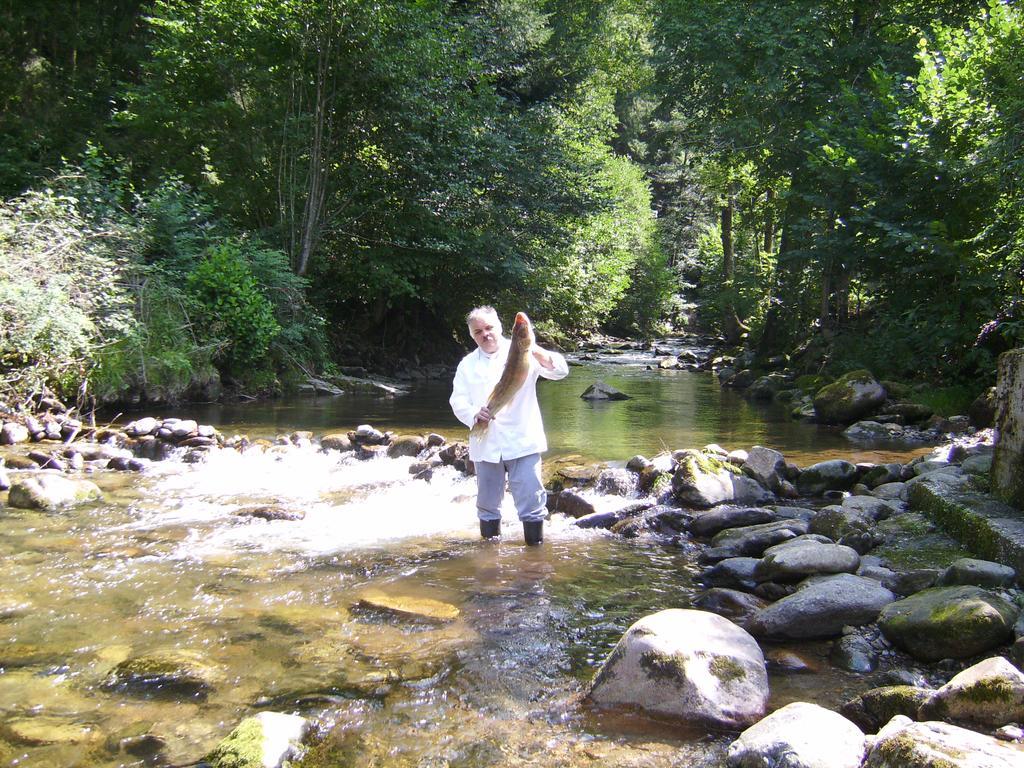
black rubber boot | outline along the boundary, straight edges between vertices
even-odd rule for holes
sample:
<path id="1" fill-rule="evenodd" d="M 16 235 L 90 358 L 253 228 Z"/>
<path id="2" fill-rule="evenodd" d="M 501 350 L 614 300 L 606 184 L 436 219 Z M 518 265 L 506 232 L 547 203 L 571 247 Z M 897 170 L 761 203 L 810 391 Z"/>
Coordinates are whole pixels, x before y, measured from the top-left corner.
<path id="1" fill-rule="evenodd" d="M 479 521 L 481 537 L 485 539 L 500 537 L 500 529 L 501 523 L 500 519 L 490 520 L 484 520 L 482 519 Z"/>
<path id="2" fill-rule="evenodd" d="M 524 521 L 523 524 L 525 543 L 530 546 L 537 545 L 543 541 L 543 521 Z"/>

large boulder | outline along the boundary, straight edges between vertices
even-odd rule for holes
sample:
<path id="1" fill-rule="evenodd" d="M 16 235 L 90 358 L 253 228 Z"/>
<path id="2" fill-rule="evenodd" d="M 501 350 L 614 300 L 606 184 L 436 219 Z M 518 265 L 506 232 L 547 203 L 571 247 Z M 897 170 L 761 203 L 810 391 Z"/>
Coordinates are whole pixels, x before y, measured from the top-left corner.
<path id="1" fill-rule="evenodd" d="M 746 730 L 729 746 L 726 763 L 731 768 L 764 768 L 769 765 L 790 768 L 859 768 L 866 753 L 866 737 L 857 726 L 841 715 L 812 703 L 794 702 L 779 709 Z"/>
<path id="2" fill-rule="evenodd" d="M 671 716 L 686 722 L 720 728 L 741 728 L 756 722 L 764 715 L 769 691 L 763 655 L 756 641 L 742 629 L 721 616 L 696 610 L 668 609 L 643 618 L 631 626 L 620 640 L 596 676 L 588 696 L 597 705 L 637 707 L 656 714 Z"/>
<path id="3" fill-rule="evenodd" d="M 814 577 L 806 580 L 798 590 L 755 614 L 745 626 L 754 636 L 768 640 L 799 640 L 835 637 L 841 634 L 844 626 L 869 624 L 876 619 L 883 607 L 895 600 L 894 594 L 874 580 L 845 573 L 832 576 Z"/>
<path id="4" fill-rule="evenodd" d="M 917 659 L 930 662 L 948 658 L 967 658 L 990 650 L 1010 640 L 1019 610 L 1012 604 L 995 594 L 974 586 L 956 586 L 952 587 L 936 587 L 919 592 L 885 607 L 879 617 L 879 626 L 887 639 Z"/>
<path id="5" fill-rule="evenodd" d="M 245 719 L 203 759 L 212 768 L 280 768 L 285 762 L 301 757 L 302 751 L 301 743 L 312 725 L 307 719 L 297 715 L 265 711 Z"/>
<path id="6" fill-rule="evenodd" d="M 846 546 L 820 542 L 813 539 L 803 539 L 798 541 L 788 542 L 766 550 L 762 559 L 755 569 L 754 576 L 757 581 L 798 581 L 810 575 L 820 574 L 855 573 L 860 563 L 860 557 L 855 550 Z"/>
<path id="7" fill-rule="evenodd" d="M 783 454 L 775 450 L 760 446 L 754 446 L 748 453 L 747 457 L 741 468 L 743 472 L 763 486 L 775 492 L 779 492 L 786 474 L 786 463 Z"/>
<path id="8" fill-rule="evenodd" d="M 672 481 L 672 489 L 675 499 L 682 505 L 697 508 L 707 508 L 726 503 L 745 505 L 755 505 L 772 501 L 773 495 L 756 481 L 742 474 L 740 470 L 728 462 L 704 452 L 688 450 L 680 452 Z"/>
<path id="9" fill-rule="evenodd" d="M 920 719 L 936 719 L 978 725 L 994 729 L 1010 723 L 1024 723 L 1024 674 L 1002 656 L 994 656 L 972 666 L 956 675 L 932 695 L 920 708 Z"/>
<path id="10" fill-rule="evenodd" d="M 846 374 L 817 392 L 813 401 L 816 418 L 820 423 L 839 424 L 849 424 L 875 411 L 885 402 L 887 394 L 885 389 L 868 370 L 856 370 Z"/>
<path id="11" fill-rule="evenodd" d="M 853 487 L 857 479 L 858 472 L 856 466 L 850 462 L 842 460 L 826 460 L 812 465 L 802 470 L 796 484 L 798 490 L 801 494 L 810 496 L 819 495 L 829 490 L 847 490 Z"/>
<path id="12" fill-rule="evenodd" d="M 967 729 L 941 722 L 932 721 L 915 723 L 905 716 L 896 716 L 879 733 L 869 750 L 863 768 L 962 768 L 1024 768 L 1024 754 L 1016 746 Z"/>
<path id="13" fill-rule="evenodd" d="M 96 484 L 86 480 L 73 479 L 57 474 L 46 473 L 16 479 L 12 482 L 8 495 L 8 505 L 15 508 L 45 510 L 49 511 L 102 499 L 102 493 Z"/>

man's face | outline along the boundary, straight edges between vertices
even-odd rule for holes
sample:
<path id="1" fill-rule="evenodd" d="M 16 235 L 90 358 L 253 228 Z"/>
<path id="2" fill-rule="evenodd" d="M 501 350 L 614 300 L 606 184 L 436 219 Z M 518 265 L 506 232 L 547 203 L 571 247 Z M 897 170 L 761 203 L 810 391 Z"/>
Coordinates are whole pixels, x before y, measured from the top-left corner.
<path id="1" fill-rule="evenodd" d="M 468 325 L 471 336 L 481 350 L 488 354 L 492 354 L 498 349 L 501 327 L 496 318 L 484 315 L 472 318 Z"/>

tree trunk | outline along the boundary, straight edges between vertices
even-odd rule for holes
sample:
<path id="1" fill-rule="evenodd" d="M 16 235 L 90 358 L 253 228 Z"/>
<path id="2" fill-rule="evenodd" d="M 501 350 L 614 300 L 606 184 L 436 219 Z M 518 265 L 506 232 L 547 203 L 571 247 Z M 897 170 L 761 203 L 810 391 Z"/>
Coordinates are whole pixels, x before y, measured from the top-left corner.
<path id="1" fill-rule="evenodd" d="M 769 189 L 766 196 L 766 203 L 763 233 L 763 250 L 767 253 L 772 253 L 774 248 L 775 230 L 774 208 L 775 194 L 773 190 Z"/>
<path id="2" fill-rule="evenodd" d="M 782 227 L 772 291 L 761 337 L 757 346 L 757 356 L 763 360 L 788 351 L 791 343 L 792 329 L 795 320 L 792 303 L 786 293 L 799 279 L 801 265 L 796 264 L 792 253 L 797 247 L 793 230 L 794 226 L 807 214 L 807 205 L 795 195 L 801 188 L 801 180 L 795 172 L 790 182 L 790 192 L 782 218 Z"/>
<path id="3" fill-rule="evenodd" d="M 327 76 L 331 42 L 329 34 L 320 40 L 314 106 L 314 125 L 307 180 L 307 194 L 302 219 L 300 251 L 296 267 L 296 273 L 302 276 L 306 273 L 311 255 L 319 237 L 322 220 L 322 213 L 326 192 L 325 178 L 326 172 L 324 160 L 325 124 L 327 113 Z"/>
<path id="4" fill-rule="evenodd" d="M 735 255 L 733 235 L 733 222 L 734 200 L 730 194 L 721 208 L 721 240 L 723 249 L 722 288 L 724 295 L 722 324 L 723 328 L 723 333 L 728 344 L 735 345 L 740 343 L 744 334 L 748 329 L 737 316 L 734 300 L 735 280 Z"/>
<path id="5" fill-rule="evenodd" d="M 836 299 L 836 315 L 838 324 L 845 325 L 850 320 L 850 290 L 852 277 L 849 269 L 844 267 L 840 271 L 836 278 L 836 285 L 835 289 Z"/>

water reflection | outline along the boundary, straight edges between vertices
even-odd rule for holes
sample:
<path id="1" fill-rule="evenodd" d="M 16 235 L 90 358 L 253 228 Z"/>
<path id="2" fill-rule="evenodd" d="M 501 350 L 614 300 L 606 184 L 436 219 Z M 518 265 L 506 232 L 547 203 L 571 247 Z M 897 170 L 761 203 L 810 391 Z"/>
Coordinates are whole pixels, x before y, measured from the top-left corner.
<path id="1" fill-rule="evenodd" d="M 632 356 L 619 363 L 601 362 L 572 366 L 569 378 L 559 382 L 539 381 L 538 393 L 552 457 L 576 454 L 590 461 L 622 462 L 638 453 L 651 456 L 661 451 L 697 447 L 716 442 L 729 450 L 762 445 L 782 451 L 788 459 L 802 466 L 827 458 L 848 458 L 854 461 L 906 461 L 921 450 L 901 444 L 857 446 L 843 438 L 838 428 L 793 421 L 786 406 L 750 403 L 734 390 L 721 388 L 712 373 L 651 369 L 653 357 Z M 218 426 L 223 432 L 270 436 L 302 429 L 321 433 L 348 430 L 363 422 L 397 432 L 438 432 L 452 439 L 465 439 L 465 427 L 454 418 L 449 408 L 450 382 L 430 381 L 417 383 L 408 394 L 390 397 L 351 393 L 336 397 L 288 398 L 274 402 L 188 406 L 188 416 Z M 599 379 L 630 396 L 628 401 L 596 402 L 580 399 L 580 394 Z"/>

